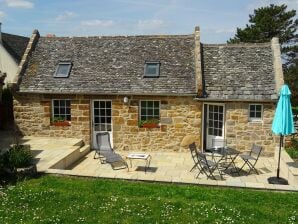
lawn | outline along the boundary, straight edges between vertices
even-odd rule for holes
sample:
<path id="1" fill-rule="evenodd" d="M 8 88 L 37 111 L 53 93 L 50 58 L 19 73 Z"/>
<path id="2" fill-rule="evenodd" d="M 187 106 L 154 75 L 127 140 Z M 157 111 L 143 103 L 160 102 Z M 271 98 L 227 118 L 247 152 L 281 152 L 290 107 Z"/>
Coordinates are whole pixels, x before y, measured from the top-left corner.
<path id="1" fill-rule="evenodd" d="M 0 190 L 0 223 L 109 223 L 238 223 L 296 223 L 298 219 L 298 193 L 289 193 L 261 191 L 195 186 L 148 183 L 119 181 L 95 179 L 87 179 L 47 176 L 20 182 L 16 185 Z"/>

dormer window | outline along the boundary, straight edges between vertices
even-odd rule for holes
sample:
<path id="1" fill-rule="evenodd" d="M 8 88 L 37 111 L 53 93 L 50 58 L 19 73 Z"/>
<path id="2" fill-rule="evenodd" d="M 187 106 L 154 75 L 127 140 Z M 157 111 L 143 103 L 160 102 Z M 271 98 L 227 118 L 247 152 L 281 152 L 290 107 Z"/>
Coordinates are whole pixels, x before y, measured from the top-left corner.
<path id="1" fill-rule="evenodd" d="M 57 67 L 56 71 L 54 75 L 54 77 L 63 78 L 65 78 L 69 77 L 70 72 L 72 65 L 72 63 L 70 62 L 59 62 L 58 66 Z"/>
<path id="2" fill-rule="evenodd" d="M 155 61 L 151 61 L 149 62 L 145 62 L 144 75 L 144 77 L 159 77 L 160 67 L 160 62 Z"/>

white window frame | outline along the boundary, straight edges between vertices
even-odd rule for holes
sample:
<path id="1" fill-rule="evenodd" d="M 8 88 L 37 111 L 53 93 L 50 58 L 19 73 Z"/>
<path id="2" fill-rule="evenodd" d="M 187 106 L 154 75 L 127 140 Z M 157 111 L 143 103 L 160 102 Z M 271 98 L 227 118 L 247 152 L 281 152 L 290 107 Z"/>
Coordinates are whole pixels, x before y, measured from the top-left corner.
<path id="1" fill-rule="evenodd" d="M 249 104 L 248 109 L 248 117 L 250 122 L 262 122 L 263 120 L 263 111 L 264 113 L 263 108 L 263 104 L 256 103 L 254 104 Z M 250 115 L 251 110 L 251 106 L 261 106 L 261 116 L 260 118 L 252 117 Z M 253 112 L 256 113 L 256 111 Z"/>
<path id="2" fill-rule="evenodd" d="M 111 116 L 106 116 L 108 115 L 103 116 L 99 114 L 98 117 L 100 118 L 104 117 L 105 118 L 109 117 L 111 118 L 111 122 L 109 123 L 105 122 L 105 123 L 98 122 L 98 124 L 104 124 L 105 128 L 105 130 L 101 130 L 97 132 L 110 132 L 112 133 L 113 127 L 113 119 L 112 112 L 113 114 L 112 104 L 112 100 L 108 99 L 99 99 L 97 100 L 92 100 L 92 119 L 91 119 L 93 124 L 95 124 L 95 120 L 94 107 L 94 102 L 96 102 L 96 101 L 100 103 L 101 102 L 105 102 L 105 107 L 103 108 L 101 108 L 99 105 L 98 109 L 104 109 L 107 110 L 106 103 L 106 102 L 110 102 L 111 104 Z M 107 125 L 111 125 L 111 130 L 109 131 L 107 129 Z"/>
<path id="3" fill-rule="evenodd" d="M 69 99 L 52 99 L 52 113 L 51 117 L 53 121 L 55 117 L 54 115 L 55 115 L 54 111 L 55 107 L 54 105 L 54 101 L 59 100 L 59 101 L 63 100 L 66 101 L 70 101 L 70 115 L 69 113 L 70 117 L 70 120 L 68 121 L 71 121 L 71 116 L 72 118 L 71 111 L 71 100 Z M 59 108 L 60 110 L 60 105 Z M 66 113 L 65 115 L 67 115 Z M 59 113 L 60 115 L 60 112 Z"/>
<path id="4" fill-rule="evenodd" d="M 161 116 L 160 118 L 161 108 L 161 101 L 159 100 L 152 100 L 148 99 L 150 100 L 140 100 L 139 103 L 139 121 L 141 121 L 141 116 L 142 118 L 141 114 L 142 116 L 141 112 L 142 114 L 141 107 L 142 109 L 141 104 L 142 102 L 146 102 L 151 101 L 160 103 L 159 104 L 159 112 L 158 119 L 160 122 Z M 154 107 L 153 108 L 154 110 Z M 146 109 L 147 111 L 147 108 Z"/>
<path id="5" fill-rule="evenodd" d="M 227 104 L 223 103 L 211 102 L 204 102 L 202 105 L 202 119 L 201 130 L 202 130 L 201 141 L 202 148 L 201 151 L 203 152 L 207 149 L 208 149 L 208 123 L 207 125 L 208 119 L 209 105 L 212 105 L 223 106 L 223 123 L 222 130 L 223 136 L 218 138 L 222 139 L 226 139 L 226 114 L 228 109 L 227 108 Z M 206 148 L 204 148 L 204 138 L 206 138 L 206 144 L 205 146 Z M 205 112 L 205 105 L 207 106 L 207 110 Z M 205 125 L 207 126 L 205 130 Z M 206 116 L 206 120 L 205 118 Z M 205 114 L 206 113 L 208 114 Z"/>

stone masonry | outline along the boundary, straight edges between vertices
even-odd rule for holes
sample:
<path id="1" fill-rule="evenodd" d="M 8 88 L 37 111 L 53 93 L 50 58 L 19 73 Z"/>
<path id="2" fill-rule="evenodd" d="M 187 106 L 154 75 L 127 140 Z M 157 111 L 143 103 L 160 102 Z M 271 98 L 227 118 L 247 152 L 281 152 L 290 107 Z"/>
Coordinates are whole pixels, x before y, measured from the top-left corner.
<path id="1" fill-rule="evenodd" d="M 25 94 L 20 95 L 16 94 L 14 96 L 14 110 L 15 122 L 22 134 L 32 136 L 64 137 L 70 137 L 81 138 L 86 142 L 84 143 L 89 143 L 90 139 L 90 100 L 87 100 L 82 97 L 72 96 L 71 95 L 63 96 L 63 99 L 71 99 L 71 110 L 72 118 L 71 125 L 62 127 L 56 126 L 51 125 L 51 105 L 52 99 L 62 99 L 62 97 L 53 95 Z"/>
<path id="2" fill-rule="evenodd" d="M 17 95 L 16 93 L 14 101 L 15 120 L 18 127 L 24 135 L 62 137 L 69 137 L 82 138 L 86 144 L 90 144 L 92 135 L 91 124 L 91 99 L 108 99 L 112 100 L 113 142 L 115 150 L 138 151 L 177 151 L 188 150 L 179 146 L 185 136 L 197 136 L 196 142 L 200 148 L 201 143 L 202 116 L 202 102 L 194 101 L 192 97 L 131 96 L 128 104 L 123 103 L 123 96 L 69 95 L 27 94 Z M 264 110 L 262 122 L 250 122 L 248 119 L 248 111 L 249 103 L 237 102 L 226 102 L 225 136 L 229 146 L 235 147 L 239 150 L 249 150 L 252 142 L 264 146 L 266 152 L 271 153 L 278 144 L 278 138 L 272 136 L 271 127 L 274 111 L 274 103 L 263 103 Z M 160 100 L 160 127 L 151 129 L 138 127 L 139 109 L 139 100 Z M 71 125 L 63 127 L 52 126 L 50 122 L 51 114 L 51 99 L 71 99 Z"/>
<path id="3" fill-rule="evenodd" d="M 252 143 L 255 143 L 264 147 L 265 151 L 270 154 L 274 152 L 275 147 L 279 144 L 279 138 L 278 138 L 272 134 L 271 127 L 275 111 L 275 107 L 273 103 L 263 103 L 263 120 L 259 122 L 253 122 L 249 121 L 248 108 L 249 110 L 249 103 L 236 102 L 234 103 L 226 103 L 226 129 L 225 127 L 227 143 L 230 147 L 234 147 L 239 150 L 250 150 Z"/>
<path id="4" fill-rule="evenodd" d="M 137 97 L 131 100 L 131 102 L 129 106 L 122 103 L 123 98 L 120 97 L 113 102 L 113 113 L 114 117 L 113 121 L 114 127 L 114 145 L 120 149 L 132 151 L 175 151 L 186 150 L 180 147 L 180 144 L 186 135 L 193 135 L 197 136 L 196 142 L 200 145 L 201 127 L 201 112 L 202 104 L 196 102 L 190 97 L 150 97 L 149 99 L 156 100 L 160 100 L 161 105 L 160 116 L 160 127 L 151 129 L 143 128 L 138 128 L 138 103 L 140 99 L 148 99 L 148 97 Z"/>
<path id="5" fill-rule="evenodd" d="M 15 95 L 14 103 L 15 119 L 17 126 L 24 135 L 63 137 L 71 137 L 82 138 L 86 144 L 90 144 L 91 140 L 91 99 L 112 99 L 113 142 L 115 149 L 134 151 L 181 151 L 180 144 L 183 138 L 187 135 L 193 135 L 197 136 L 197 144 L 200 144 L 201 128 L 201 110 L 202 104 L 194 101 L 191 97 L 134 97 L 128 105 L 123 103 L 123 96 L 100 96 L 62 95 L 23 94 L 21 95 Z M 161 104 L 161 108 L 160 112 L 161 118 L 161 123 L 159 128 L 148 129 L 138 127 L 138 103 L 140 99 L 160 100 Z M 71 99 L 71 125 L 63 127 L 52 126 L 50 122 L 51 114 L 51 99 L 60 99 Z"/>

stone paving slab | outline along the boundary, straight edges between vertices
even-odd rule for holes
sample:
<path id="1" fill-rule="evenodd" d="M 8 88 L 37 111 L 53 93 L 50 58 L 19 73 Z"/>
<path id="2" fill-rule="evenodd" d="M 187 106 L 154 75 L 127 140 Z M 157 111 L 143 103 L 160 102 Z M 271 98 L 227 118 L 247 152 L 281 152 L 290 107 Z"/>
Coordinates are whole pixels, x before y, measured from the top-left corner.
<path id="1" fill-rule="evenodd" d="M 62 138 L 40 137 L 35 137 L 27 136 L 21 139 L 21 143 L 26 144 L 30 144 L 31 148 L 37 168 L 38 172 L 44 172 L 46 171 L 60 160 L 64 158 L 68 155 L 72 153 L 73 151 L 77 150 L 78 146 L 74 146 L 81 143 L 82 139 L 70 138 Z"/>
<path id="2" fill-rule="evenodd" d="M 198 171 L 189 172 L 193 165 L 193 161 L 188 153 L 180 152 L 150 152 L 152 158 L 150 167 L 145 174 L 144 169 L 145 161 L 141 160 L 133 160 L 131 169 L 129 166 L 129 172 L 127 169 L 113 170 L 109 164 L 101 164 L 99 159 L 93 159 L 93 152 L 91 152 L 83 158 L 81 162 L 78 162 L 71 167 L 72 174 L 78 176 L 90 176 L 94 177 L 118 179 L 145 181 L 150 181 L 174 183 L 196 184 L 212 186 L 239 187 L 243 188 L 264 189 L 290 191 L 298 191 L 298 186 L 269 185 L 266 178 L 276 175 L 275 166 L 273 158 L 261 157 L 258 162 L 257 167 L 260 173 L 260 175 L 253 173 L 247 176 L 245 175 L 238 176 L 234 174 L 234 176 L 224 175 L 224 180 L 221 180 L 219 174 L 216 175 L 217 179 L 216 180 L 208 179 L 202 174 L 197 180 L 196 178 Z M 243 162 L 239 158 L 236 162 L 239 168 Z M 117 152 L 125 157 L 129 152 Z M 128 164 L 130 166 L 129 161 Z"/>
<path id="3" fill-rule="evenodd" d="M 74 145 L 81 145 L 81 139 L 52 138 L 36 137 L 25 137 L 22 141 L 26 144 L 30 144 L 33 152 L 35 155 L 35 160 L 37 164 L 38 171 L 54 174 L 93 177 L 119 179 L 143 181 L 152 181 L 174 183 L 196 184 L 212 186 L 217 186 L 234 187 L 275 190 L 290 191 L 298 191 L 298 186 L 294 185 L 282 186 L 284 185 L 270 185 L 267 181 L 267 177 L 276 176 L 276 165 L 273 158 L 261 157 L 256 166 L 260 173 L 260 176 L 253 173 L 247 176 L 243 175 L 239 176 L 235 175 L 231 176 L 226 174 L 223 181 L 217 174 L 217 180 L 209 180 L 206 176 L 202 175 L 196 178 L 198 171 L 189 172 L 194 164 L 190 155 L 188 152 L 149 152 L 152 157 L 150 168 L 146 173 L 144 171 L 145 161 L 141 160 L 132 160 L 132 168 L 120 170 L 113 170 L 109 164 L 101 164 L 98 158 L 93 160 L 94 152 L 91 152 L 76 162 L 65 169 L 49 169 L 54 163 L 63 158 L 75 148 Z M 124 158 L 130 153 L 126 151 L 119 152 Z M 238 157 L 236 161 L 238 167 L 242 166 L 242 162 Z M 10 141 L 6 141 L 6 145 Z"/>

